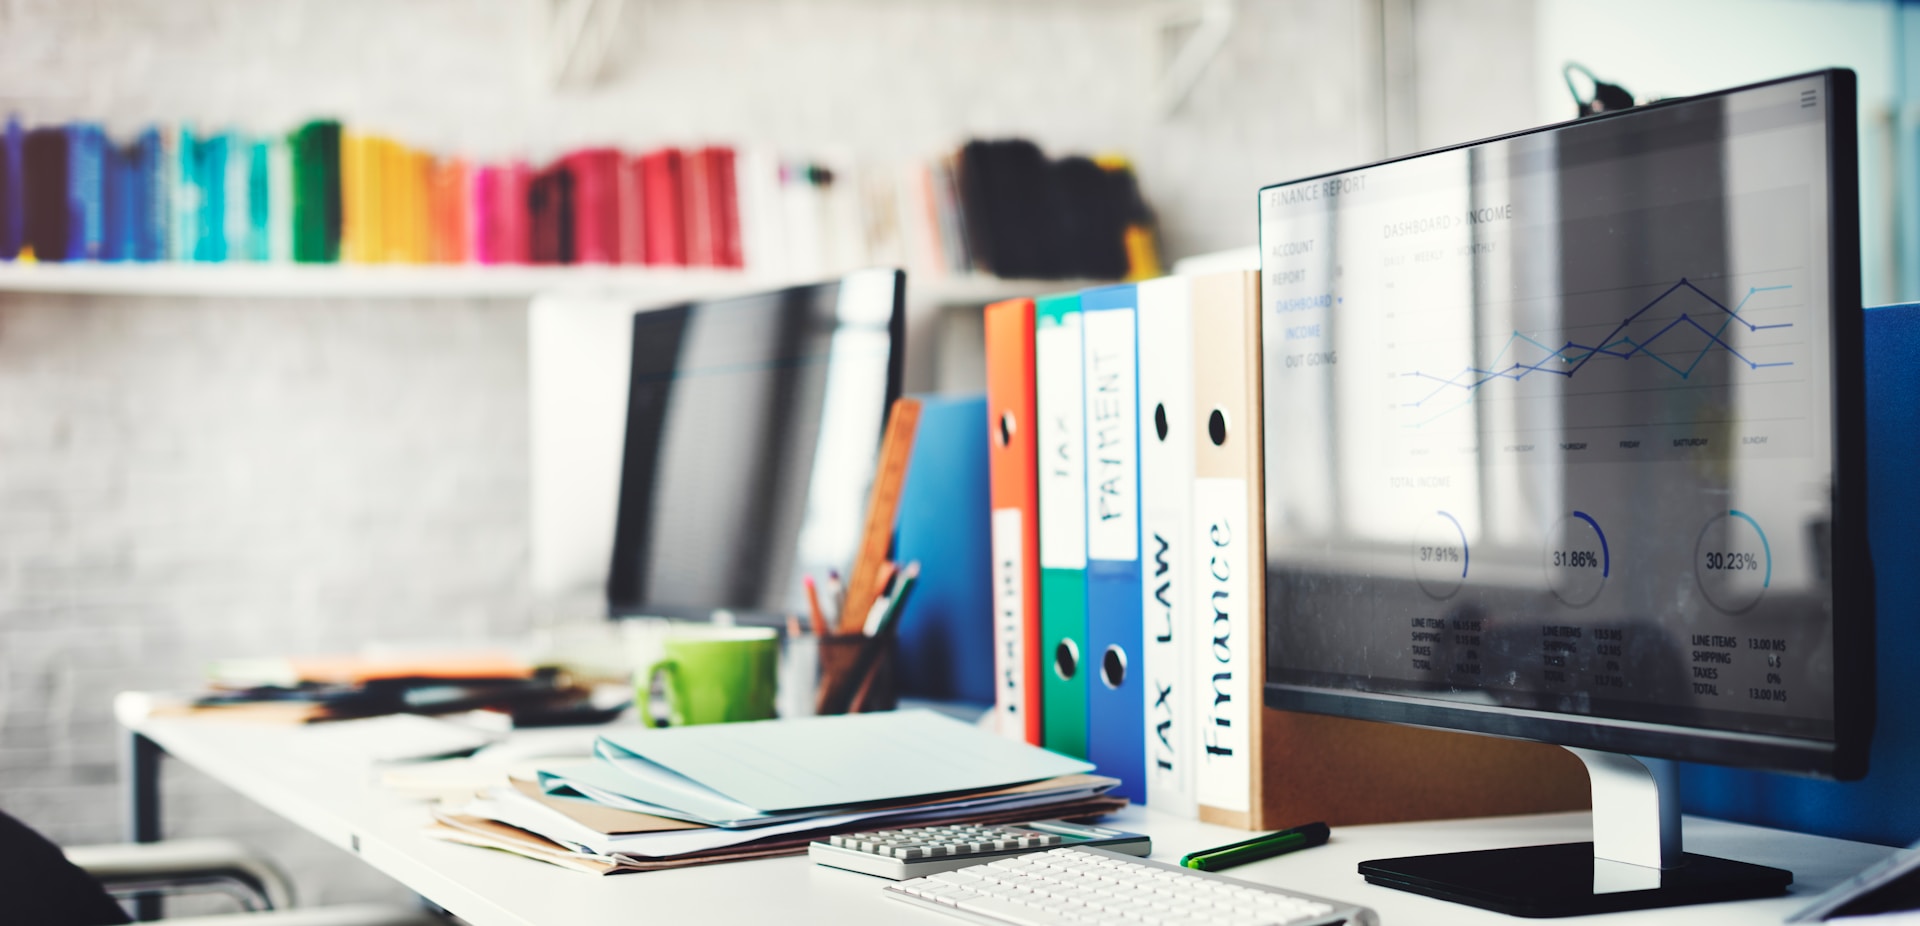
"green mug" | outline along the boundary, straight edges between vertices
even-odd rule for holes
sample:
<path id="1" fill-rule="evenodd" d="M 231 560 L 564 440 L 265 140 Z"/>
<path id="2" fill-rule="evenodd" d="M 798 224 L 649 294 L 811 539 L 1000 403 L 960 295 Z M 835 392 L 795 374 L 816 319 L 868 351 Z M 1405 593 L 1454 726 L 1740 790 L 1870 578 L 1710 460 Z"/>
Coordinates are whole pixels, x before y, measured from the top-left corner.
<path id="1" fill-rule="evenodd" d="M 775 716 L 779 643 L 775 630 L 764 628 L 731 628 L 707 627 L 674 629 L 662 643 L 665 658 L 651 665 L 637 681 L 642 723 L 651 723 L 653 681 L 658 674 L 665 671 L 668 714 L 672 726 L 770 719 Z"/>

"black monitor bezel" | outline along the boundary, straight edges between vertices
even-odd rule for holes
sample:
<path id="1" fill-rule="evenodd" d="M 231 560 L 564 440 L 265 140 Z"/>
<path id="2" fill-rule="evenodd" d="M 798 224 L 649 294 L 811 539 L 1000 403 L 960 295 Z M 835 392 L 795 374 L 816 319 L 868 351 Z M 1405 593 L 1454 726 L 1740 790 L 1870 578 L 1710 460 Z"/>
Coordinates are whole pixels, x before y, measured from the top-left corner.
<path id="1" fill-rule="evenodd" d="M 1256 196 L 1256 218 L 1268 190 L 1433 155 L 1609 119 L 1631 119 L 1646 112 L 1817 77 L 1826 80 L 1829 117 L 1827 124 L 1831 331 L 1832 419 L 1834 423 L 1832 561 L 1834 668 L 1834 737 L 1832 742 L 1506 709 L 1477 709 L 1389 695 L 1264 683 L 1265 704 L 1273 708 L 1447 729 L 1644 756 L 1757 768 L 1849 780 L 1864 777 L 1874 720 L 1874 597 L 1866 518 L 1866 436 L 1863 317 L 1860 275 L 1859 210 L 1856 76 L 1851 70 L 1836 67 L 1549 125 L 1263 186 Z M 1263 653 L 1263 678 L 1271 659 Z M 1263 604 L 1264 620 L 1275 619 Z"/>
<path id="2" fill-rule="evenodd" d="M 630 410 L 623 418 L 621 479 L 615 509 L 615 529 L 604 593 L 609 617 L 616 618 L 647 616 L 686 620 L 706 620 L 721 610 L 729 613 L 742 624 L 784 627 L 786 614 L 722 605 L 652 602 L 631 592 L 643 584 L 634 576 L 634 554 L 643 544 L 643 533 L 628 515 L 631 505 L 637 507 L 638 502 L 628 497 L 634 480 L 627 461 L 634 437 Z M 906 272 L 895 268 L 884 271 L 892 274 L 891 299 L 888 322 L 889 352 L 880 431 L 875 434 L 876 450 L 895 401 L 902 394 L 905 356 Z M 779 299 L 794 294 L 812 293 L 828 287 L 844 289 L 850 276 L 770 290 L 761 290 L 636 309 L 628 338 L 638 337 L 648 313 L 690 309 L 748 299 Z M 629 393 L 633 389 L 629 375 Z"/>

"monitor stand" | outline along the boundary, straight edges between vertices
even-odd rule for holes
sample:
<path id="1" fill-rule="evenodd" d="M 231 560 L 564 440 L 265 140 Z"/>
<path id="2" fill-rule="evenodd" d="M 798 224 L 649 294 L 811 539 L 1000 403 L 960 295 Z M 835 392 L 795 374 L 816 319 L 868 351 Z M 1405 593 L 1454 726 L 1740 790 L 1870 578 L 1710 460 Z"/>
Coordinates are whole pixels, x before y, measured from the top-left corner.
<path id="1" fill-rule="evenodd" d="M 1523 917 L 1559 917 L 1782 895 L 1793 880 L 1789 871 L 1683 852 L 1676 767 L 1673 762 L 1568 747 L 1588 767 L 1592 790 L 1594 841 L 1364 861 L 1358 869 L 1371 883 Z"/>

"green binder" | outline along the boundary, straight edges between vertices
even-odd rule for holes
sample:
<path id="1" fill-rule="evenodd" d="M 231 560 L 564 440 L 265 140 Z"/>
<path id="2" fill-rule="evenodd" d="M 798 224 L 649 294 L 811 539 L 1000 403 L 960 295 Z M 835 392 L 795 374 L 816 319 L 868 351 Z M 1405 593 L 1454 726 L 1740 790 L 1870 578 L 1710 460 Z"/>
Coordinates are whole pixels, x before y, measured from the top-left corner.
<path id="1" fill-rule="evenodd" d="M 1039 554 L 1041 569 L 1041 650 L 1034 656 L 1042 661 L 1042 745 L 1050 750 L 1082 759 L 1087 755 L 1086 625 L 1085 570 L 1086 561 L 1085 466 L 1081 314 L 1078 294 L 1046 296 L 1036 300 L 1035 367 L 1038 461 Z"/>

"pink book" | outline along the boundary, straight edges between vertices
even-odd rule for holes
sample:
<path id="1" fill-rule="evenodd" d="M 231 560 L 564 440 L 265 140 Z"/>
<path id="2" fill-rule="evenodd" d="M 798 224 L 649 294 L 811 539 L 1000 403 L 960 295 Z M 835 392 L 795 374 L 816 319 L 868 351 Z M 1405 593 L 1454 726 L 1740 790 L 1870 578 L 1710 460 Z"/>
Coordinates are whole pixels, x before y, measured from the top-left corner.
<path id="1" fill-rule="evenodd" d="M 528 264 L 531 258 L 530 240 L 531 226 L 528 195 L 532 177 L 532 169 L 524 161 L 515 161 L 501 168 L 496 175 L 494 237 L 497 262 L 505 264 Z"/>
<path id="2" fill-rule="evenodd" d="M 646 219 L 643 196 L 643 179 L 640 157 L 622 157 L 617 167 L 615 212 L 618 235 L 618 258 L 620 263 L 637 265 L 646 263 L 645 230 Z"/>
<path id="3" fill-rule="evenodd" d="M 493 246 L 495 204 L 493 191 L 496 183 L 497 169 L 491 166 L 481 165 L 472 172 L 471 185 L 467 192 L 469 199 L 469 260 L 474 263 L 488 265 L 499 263 Z"/>
<path id="4" fill-rule="evenodd" d="M 618 261 L 618 236 L 617 193 L 621 154 L 610 147 L 576 151 L 563 157 L 562 164 L 573 176 L 572 200 L 573 254 L 576 263 L 611 264 Z"/>
<path id="5" fill-rule="evenodd" d="M 647 264 L 659 266 L 683 266 L 687 264 L 681 195 L 681 154 L 677 149 L 665 148 L 641 156 L 644 215 L 644 249 Z"/>
<path id="6" fill-rule="evenodd" d="M 714 205 L 712 166 L 711 160 L 703 149 L 682 152 L 682 209 L 683 239 L 685 243 L 685 264 L 693 266 L 718 266 L 720 262 L 718 254 Z"/>

